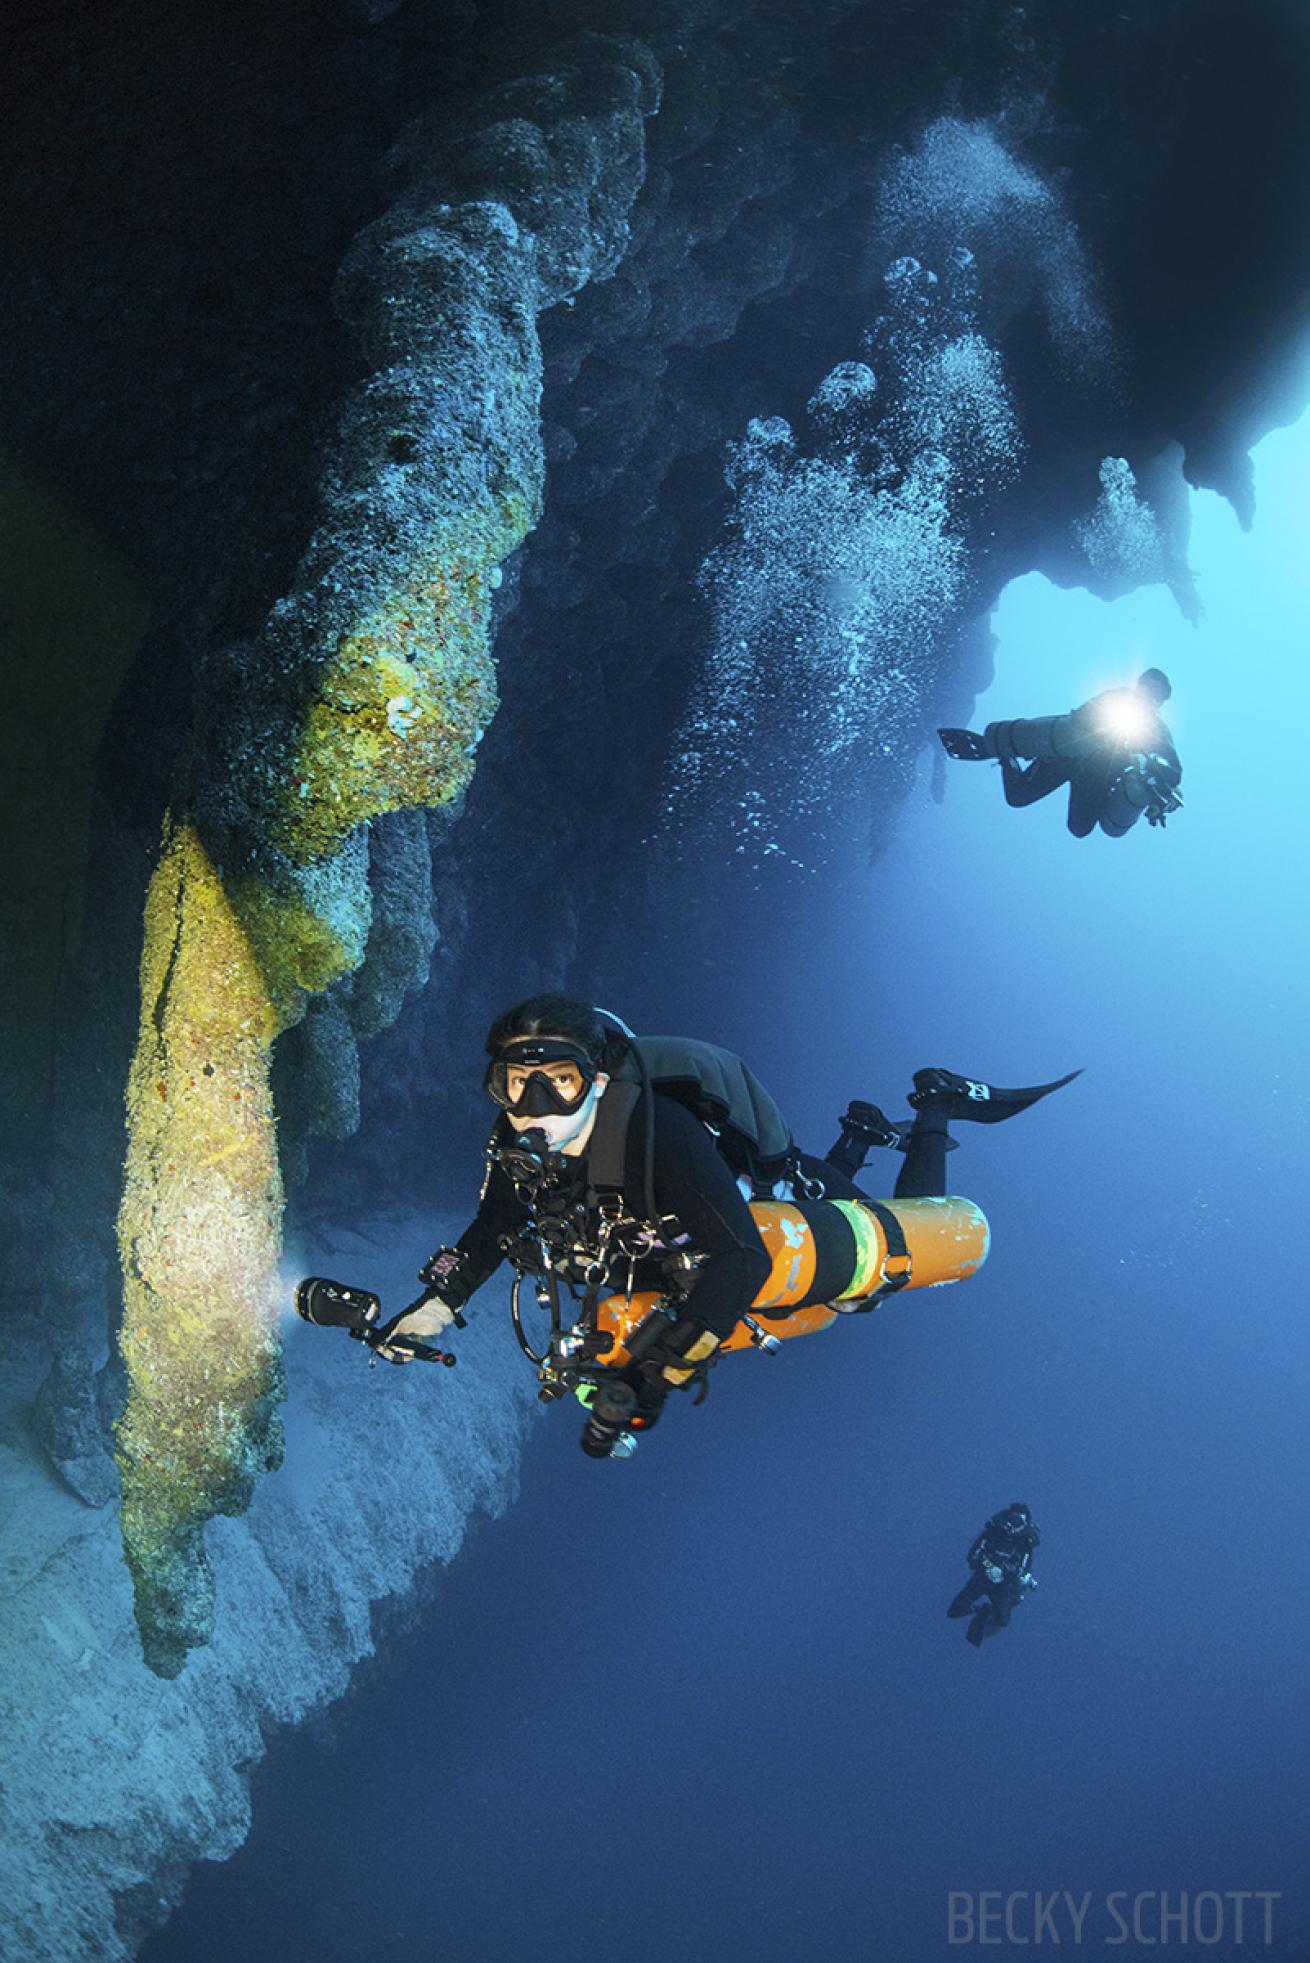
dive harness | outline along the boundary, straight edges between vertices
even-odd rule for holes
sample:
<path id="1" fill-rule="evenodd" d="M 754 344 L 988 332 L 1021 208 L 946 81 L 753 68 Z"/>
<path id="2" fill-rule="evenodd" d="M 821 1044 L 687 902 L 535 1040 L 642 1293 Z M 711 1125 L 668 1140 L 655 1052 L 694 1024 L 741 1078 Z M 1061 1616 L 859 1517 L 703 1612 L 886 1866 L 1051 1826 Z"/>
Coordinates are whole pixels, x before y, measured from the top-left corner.
<path id="1" fill-rule="evenodd" d="M 545 1148 L 544 1134 L 528 1130 L 505 1142 L 491 1141 L 488 1154 L 508 1173 L 527 1216 L 520 1231 L 503 1237 L 499 1246 L 516 1271 L 511 1291 L 511 1317 L 519 1346 L 538 1370 L 540 1401 L 551 1402 L 571 1392 L 593 1411 L 582 1445 L 591 1456 L 607 1456 L 620 1433 L 653 1426 L 669 1388 L 695 1388 L 694 1402 L 702 1402 L 708 1390 L 707 1372 L 719 1343 L 701 1324 L 681 1314 L 681 1301 L 692 1287 L 702 1259 L 687 1247 L 675 1216 L 655 1217 L 651 1181 L 646 1188 L 652 1216 L 642 1221 L 627 1209 L 619 1190 L 598 1191 L 593 1183 L 579 1195 L 563 1193 L 557 1181 L 567 1167 Z M 621 1291 L 630 1303 L 637 1286 L 639 1266 L 652 1261 L 659 1265 L 660 1291 L 656 1304 L 627 1348 L 627 1361 L 617 1368 L 599 1360 L 614 1344 L 613 1334 L 597 1325 L 596 1310 L 601 1298 Z M 523 1322 L 523 1287 L 531 1277 L 537 1308 L 550 1319 L 544 1344 L 531 1340 Z M 623 1392 L 631 1395 L 631 1412 L 620 1424 L 616 1413 L 629 1403 Z"/>

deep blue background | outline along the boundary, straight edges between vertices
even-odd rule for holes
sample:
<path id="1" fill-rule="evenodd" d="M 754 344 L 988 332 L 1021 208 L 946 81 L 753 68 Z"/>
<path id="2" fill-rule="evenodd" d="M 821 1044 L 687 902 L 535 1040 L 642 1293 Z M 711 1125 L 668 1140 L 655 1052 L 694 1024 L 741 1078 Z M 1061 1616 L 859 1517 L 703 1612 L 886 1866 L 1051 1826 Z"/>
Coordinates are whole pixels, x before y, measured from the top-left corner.
<path id="1" fill-rule="evenodd" d="M 1194 553 L 1208 618 L 1191 630 L 1159 588 L 1111 606 L 1029 579 L 1002 600 L 996 683 L 975 718 L 1059 710 L 1155 661 L 1171 672 L 1188 808 L 1163 832 L 1075 843 L 1057 801 L 1010 813 L 992 767 L 953 765 L 941 807 L 922 784 L 884 861 L 840 887 L 817 879 L 785 915 L 743 890 L 723 963 L 684 968 L 674 934 L 635 935 L 642 967 L 571 978 L 641 1027 L 702 1034 L 745 1052 L 815 1150 L 852 1094 L 902 1110 L 911 1070 L 929 1062 L 1016 1083 L 1086 1067 L 1078 1084 L 1003 1129 L 961 1128 L 952 1181 L 989 1211 L 995 1250 L 980 1278 L 717 1371 L 706 1409 L 676 1408 L 626 1467 L 585 1461 L 569 1407 L 545 1414 L 525 1458 L 523 1498 L 505 1521 L 479 1528 L 427 1617 L 338 1715 L 334 1740 L 283 1740 L 254 1778 L 255 1830 L 230 1863 L 197 1872 L 175 1920 L 144 1947 L 145 1963 L 428 1958 L 804 1963 L 886 1956 L 924 1963 L 968 1952 L 948 1943 L 947 1891 L 1091 1890 L 1083 1953 L 1102 1953 L 1114 1891 L 1279 1890 L 1270 1950 L 1257 1915 L 1206 1954 L 1310 1955 L 1307 1634 L 1305 1184 L 1307 586 L 1300 544 L 1310 425 L 1261 446 L 1257 530 L 1245 538 L 1216 498 L 1194 499 Z M 1042 1530 L 1038 1590 L 1002 1638 L 975 1653 L 943 1613 L 981 1519 L 1016 1496 L 1031 1503 Z M 478 1141 L 454 1141 L 448 1207 L 474 1195 Z"/>

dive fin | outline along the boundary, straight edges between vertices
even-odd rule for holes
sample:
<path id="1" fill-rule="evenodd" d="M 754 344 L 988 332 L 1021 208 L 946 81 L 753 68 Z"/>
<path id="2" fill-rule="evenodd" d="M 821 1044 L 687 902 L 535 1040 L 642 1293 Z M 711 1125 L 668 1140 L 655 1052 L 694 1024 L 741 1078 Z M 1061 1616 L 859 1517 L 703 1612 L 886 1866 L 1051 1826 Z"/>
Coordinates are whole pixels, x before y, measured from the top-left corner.
<path id="1" fill-rule="evenodd" d="M 948 756 L 957 760 L 988 760 L 990 755 L 983 736 L 967 729 L 944 727 L 937 731 L 942 746 Z"/>
<path id="2" fill-rule="evenodd" d="M 971 1120 L 990 1123 L 999 1122 L 1018 1114 L 1042 1098 L 1072 1082 L 1083 1071 L 1077 1070 L 1053 1082 L 1031 1087 L 1003 1088 L 978 1080 L 966 1078 L 942 1069 L 931 1068 L 914 1072 L 914 1089 L 908 1100 L 914 1109 L 942 1108 L 948 1120 Z"/>

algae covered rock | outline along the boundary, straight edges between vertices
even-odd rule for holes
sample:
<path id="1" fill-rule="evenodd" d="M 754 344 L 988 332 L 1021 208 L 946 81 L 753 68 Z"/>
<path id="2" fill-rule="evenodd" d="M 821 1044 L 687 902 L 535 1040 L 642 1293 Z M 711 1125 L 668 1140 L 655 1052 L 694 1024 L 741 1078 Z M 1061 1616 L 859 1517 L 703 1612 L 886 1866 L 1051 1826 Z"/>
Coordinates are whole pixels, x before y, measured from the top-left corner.
<path id="1" fill-rule="evenodd" d="M 626 214 L 643 178 L 642 118 L 656 99 L 654 62 L 638 45 L 587 35 L 546 77 L 515 83 L 492 98 L 457 150 L 445 130 L 415 132 L 395 165 L 407 187 L 348 254 L 335 295 L 370 370 L 345 400 L 319 488 L 317 519 L 292 581 L 258 633 L 207 664 L 203 701 L 222 708 L 215 722 L 198 716 L 146 907 L 140 1032 L 128 1095 L 129 1151 L 119 1233 L 126 1298 L 121 1343 L 132 1387 L 118 1428 L 124 1535 L 146 1660 L 167 1676 L 210 1631 L 213 1592 L 201 1533 L 207 1517 L 243 1508 L 261 1471 L 279 1461 L 279 1241 L 282 1195 L 270 1074 L 274 1039 L 321 999 L 297 1045 L 299 1113 L 311 1129 L 342 1134 L 358 1123 L 357 1031 L 382 1028 L 426 970 L 433 939 L 428 832 L 419 813 L 453 809 L 471 779 L 477 745 L 496 707 L 491 608 L 505 561 L 541 515 L 543 479 L 539 311 L 616 270 L 628 242 Z M 372 858 L 367 827 L 385 819 Z"/>

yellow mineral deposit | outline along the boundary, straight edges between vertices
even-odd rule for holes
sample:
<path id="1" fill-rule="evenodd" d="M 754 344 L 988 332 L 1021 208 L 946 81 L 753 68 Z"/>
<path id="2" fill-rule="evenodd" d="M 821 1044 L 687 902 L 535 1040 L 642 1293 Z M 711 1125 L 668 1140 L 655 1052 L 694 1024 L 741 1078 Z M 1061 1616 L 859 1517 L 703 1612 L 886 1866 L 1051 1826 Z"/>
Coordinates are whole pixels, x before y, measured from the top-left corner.
<path id="1" fill-rule="evenodd" d="M 489 645 L 490 600 L 499 561 L 520 542 L 533 514 L 507 504 L 499 520 L 474 530 L 461 551 L 422 562 L 342 642 L 323 675 L 305 718 L 303 737 L 287 788 L 277 842 L 300 864 L 334 850 L 357 824 L 388 810 L 448 805 L 466 787 L 473 773 L 473 752 L 496 706 L 494 671 Z"/>
<path id="2" fill-rule="evenodd" d="M 129 1139 L 119 1229 L 125 1296 L 121 1345 L 130 1380 L 129 1400 L 118 1428 L 125 1545 L 140 1599 L 164 1585 L 181 1538 L 215 1511 L 240 1509 L 267 1450 L 268 1405 L 280 1382 L 276 1336 L 282 1196 L 269 1077 L 270 1050 L 278 1022 L 248 942 L 193 827 L 170 821 L 147 899 L 141 978 L 141 1025 L 128 1088 Z"/>

